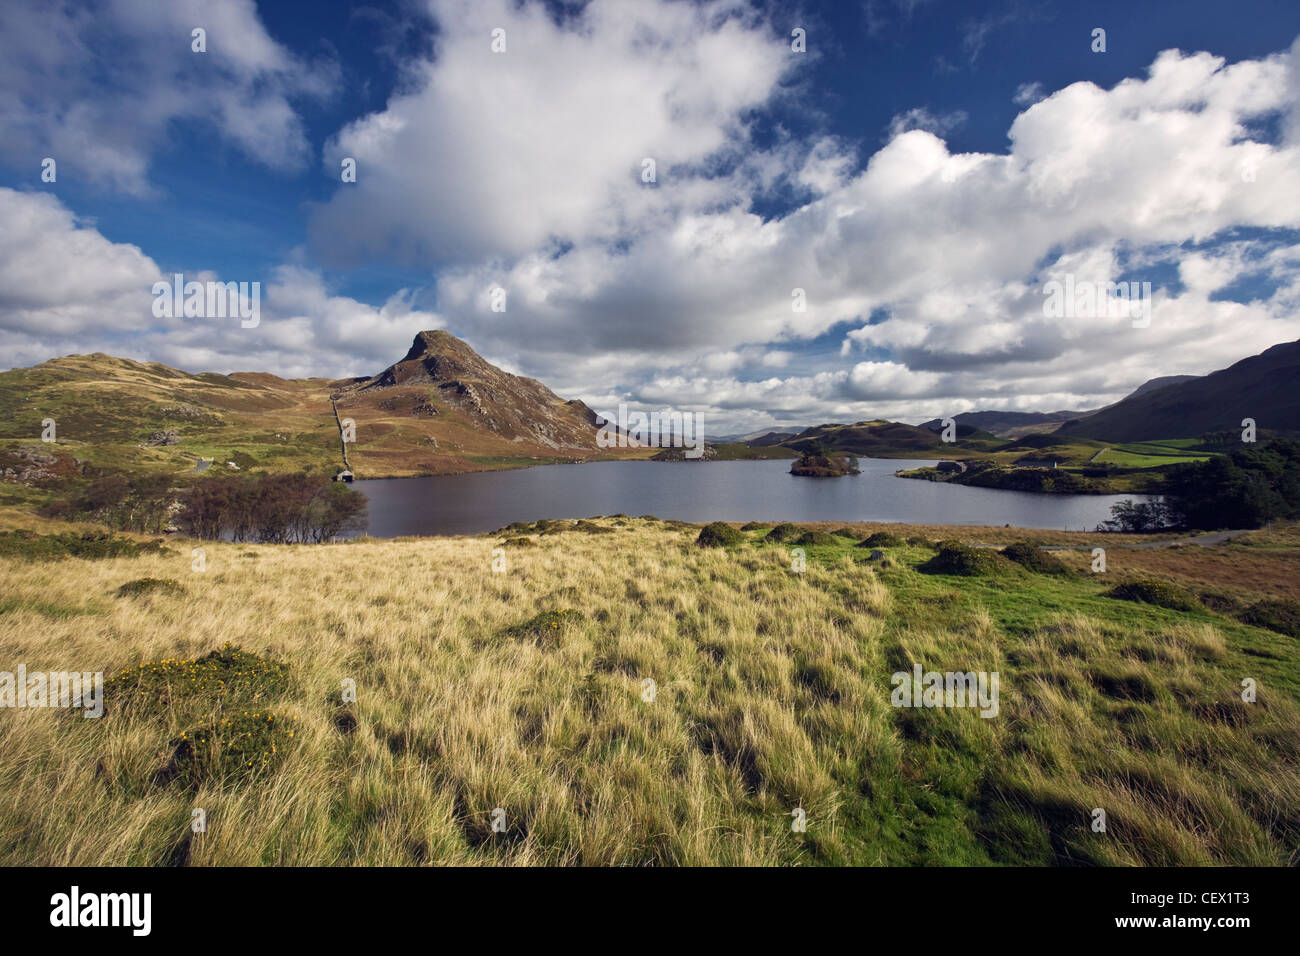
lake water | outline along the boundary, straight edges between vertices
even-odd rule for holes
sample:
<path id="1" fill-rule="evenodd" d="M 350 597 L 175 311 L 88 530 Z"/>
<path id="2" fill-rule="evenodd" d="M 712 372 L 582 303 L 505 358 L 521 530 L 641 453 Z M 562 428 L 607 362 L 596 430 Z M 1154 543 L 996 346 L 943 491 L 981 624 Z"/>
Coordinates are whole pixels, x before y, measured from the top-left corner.
<path id="1" fill-rule="evenodd" d="M 894 477 L 896 470 L 935 464 L 931 461 L 861 458 L 861 475 L 827 479 L 790 476 L 790 461 L 682 462 L 632 461 L 540 466 L 518 470 L 447 476 L 357 481 L 351 486 L 369 499 L 369 535 L 382 538 L 410 535 L 472 534 L 491 531 L 516 521 L 589 517 L 619 513 L 635 516 L 646 514 L 686 521 L 864 521 L 933 524 L 1013 526 L 1046 529 L 1090 530 L 1110 516 L 1110 504 L 1123 499 L 1146 500 L 1141 496 L 1058 495 L 994 490 Z"/>

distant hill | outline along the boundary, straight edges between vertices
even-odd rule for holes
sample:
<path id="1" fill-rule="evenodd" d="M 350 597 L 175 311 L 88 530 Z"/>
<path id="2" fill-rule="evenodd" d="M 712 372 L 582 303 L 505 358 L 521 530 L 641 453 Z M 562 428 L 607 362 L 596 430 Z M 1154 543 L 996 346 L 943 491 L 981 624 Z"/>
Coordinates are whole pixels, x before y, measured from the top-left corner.
<path id="1" fill-rule="evenodd" d="M 1196 438 L 1213 431 L 1240 429 L 1243 418 L 1253 418 L 1260 429 L 1286 434 L 1300 434 L 1300 341 L 1280 344 L 1208 375 L 1191 378 L 1148 391 L 1141 389 L 1118 403 L 1078 420 L 1065 423 L 1055 434 L 1118 442 L 1173 438 Z"/>
<path id="2" fill-rule="evenodd" d="M 536 380 L 509 374 L 485 361 L 464 342 L 444 331 L 420 332 L 404 358 L 370 378 L 286 380 L 263 372 L 198 373 L 96 353 L 54 359 L 31 368 L 0 372 L 0 455 L 29 446 L 64 457 L 71 468 L 163 469 L 178 473 L 193 469 L 199 459 L 212 462 L 218 472 L 233 460 L 241 470 L 336 472 L 341 466 L 338 429 L 330 399 L 335 397 L 340 417 L 354 419 L 357 439 L 348 454 L 357 477 L 469 472 L 545 462 L 647 456 L 650 452 L 598 448 L 595 413 L 579 400 L 565 401 Z M 55 419 L 58 444 L 43 445 L 40 440 L 44 418 Z"/>
<path id="3" fill-rule="evenodd" d="M 1036 412 L 985 410 L 958 414 L 952 417 L 959 424 L 966 424 L 1000 437 L 1011 439 L 1017 439 L 1029 434 L 1054 432 L 1067 422 L 1091 416 L 1104 409 L 1068 410 L 1049 412 Z M 1163 388 L 1193 380 L 1199 376 L 1187 375 L 1172 375 L 1150 379 L 1126 396 L 1125 400 Z M 920 425 L 925 428 L 938 431 L 942 426 L 942 420 L 935 418 Z"/>
<path id="4" fill-rule="evenodd" d="M 1193 375 L 1171 375 L 1151 379 L 1144 383 L 1124 398 L 1123 401 L 1140 396 L 1159 389 L 1188 382 L 1201 377 Z M 1081 415 L 1073 417 L 1084 417 Z"/>
<path id="5" fill-rule="evenodd" d="M 954 421 L 1000 437 L 1013 438 L 1032 431 L 1052 431 L 1066 421 L 1089 415 L 1089 411 L 1031 412 L 991 410 L 963 413 L 953 416 Z M 936 432 L 942 430 L 942 419 L 936 418 L 923 423 L 919 426 Z"/>
<path id="6" fill-rule="evenodd" d="M 819 443 L 825 450 L 842 454 L 868 457 L 877 456 L 891 456 L 899 452 L 928 452 L 950 447 L 944 444 L 936 432 L 918 426 L 880 420 L 846 424 L 825 424 L 806 429 L 782 444 L 803 453 Z"/>

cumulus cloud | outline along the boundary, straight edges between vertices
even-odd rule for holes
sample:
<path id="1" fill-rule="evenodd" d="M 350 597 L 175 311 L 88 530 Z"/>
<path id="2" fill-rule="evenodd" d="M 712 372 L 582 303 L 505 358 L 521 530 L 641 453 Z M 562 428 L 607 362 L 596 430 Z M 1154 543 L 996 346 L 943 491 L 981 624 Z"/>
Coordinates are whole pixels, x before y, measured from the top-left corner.
<path id="1" fill-rule="evenodd" d="M 438 316 L 413 308 L 411 292 L 401 289 L 378 308 L 331 292 L 321 273 L 294 264 L 277 267 L 261 283 L 261 317 L 257 327 L 244 329 L 238 319 L 157 317 L 153 313 L 153 284 L 172 279 L 135 245 L 112 242 L 48 194 L 26 193 L 0 187 L 0 350 L 7 368 L 33 364 L 57 355 L 102 351 L 125 357 L 161 361 L 189 371 L 268 371 L 294 377 L 370 375 L 391 363 L 409 346 L 414 330 L 440 327 Z M 186 281 L 221 281 L 223 277 L 207 271 L 184 272 Z"/>
<path id="2" fill-rule="evenodd" d="M 152 193 L 148 172 L 152 152 L 165 144 L 170 124 L 179 121 L 203 122 L 255 161 L 274 168 L 292 168 L 306 163 L 311 151 L 293 101 L 297 97 L 326 95 L 335 83 L 336 67 L 328 62 L 307 64 L 270 38 L 261 23 L 253 0 L 109 0 L 95 7 L 24 0 L 7 0 L 0 10 L 0 152 L 9 164 L 28 169 L 35 179 L 41 158 L 53 157 L 64 170 L 90 182 L 140 197 Z M 192 52 L 191 31 L 197 27 L 206 30 L 207 53 Z"/>
<path id="3" fill-rule="evenodd" d="M 315 249 L 328 260 L 342 263 L 371 258 L 395 258 L 425 266 L 523 255 L 558 242 L 610 241 L 626 234 L 669 228 L 682 212 L 734 201 L 736 176 L 720 173 L 743 162 L 748 133 L 742 114 L 769 101 L 793 61 L 788 41 L 763 25 L 752 11 L 731 2 L 693 4 L 640 0 L 597 0 L 559 23 L 539 4 L 514 5 L 506 0 L 438 0 L 430 8 L 441 29 L 434 59 L 417 70 L 413 90 L 394 96 L 384 111 L 362 118 L 341 131 L 326 149 L 326 167 L 337 171 L 344 156 L 357 160 L 357 182 L 339 190 L 313 221 Z M 812 183 L 825 183 L 835 172 L 834 156 L 824 155 L 805 173 Z M 505 52 L 492 52 L 491 35 L 504 29 Z M 654 162 L 654 183 L 647 183 L 647 159 Z"/>
<path id="4" fill-rule="evenodd" d="M 358 182 L 341 185 L 312 215 L 310 249 L 329 265 L 389 259 L 429 269 L 437 312 L 419 311 L 405 292 L 376 308 L 337 294 L 316 269 L 286 265 L 269 278 L 260 334 L 232 341 L 189 326 L 154 349 L 185 358 L 184 367 L 263 368 L 285 374 L 358 374 L 392 362 L 420 328 L 442 326 L 465 338 L 488 358 L 601 408 L 625 399 L 703 408 L 709 421 L 738 428 L 883 416 L 913 421 L 984 407 L 1053 410 L 1104 405 L 1155 375 L 1207 372 L 1300 333 L 1300 48 L 1232 64 L 1210 54 L 1165 51 L 1146 72 L 1107 89 L 1085 81 L 1056 90 L 1022 86 L 1004 153 L 953 153 L 944 138 L 960 118 L 918 106 L 899 114 L 886 142 L 869 155 L 835 136 L 755 138 L 751 116 L 788 96 L 792 55 L 784 32 L 739 4 L 599 0 L 557 19 L 535 2 L 434 0 L 428 8 L 441 29 L 431 58 L 406 65 L 406 80 L 384 108 L 339 130 L 321 157 L 332 173 L 345 155 L 357 159 Z M 1 266 L 0 327 L 36 342 L 43 321 L 86 330 L 93 302 L 117 302 L 154 265 L 139 250 L 110 243 L 66 210 L 22 194 L 0 218 L 55 217 L 66 240 L 82 243 L 103 287 L 93 295 L 30 279 L 57 270 L 60 242 L 34 243 L 30 264 Z M 1142 278 L 1153 282 L 1150 326 L 1136 329 L 1125 317 L 1051 316 L 1044 311 L 1044 285 L 1067 276 L 1096 284 Z M 796 194 L 775 213 L 765 200 L 778 185 Z M 1250 296 L 1224 294 L 1245 276 L 1254 282 Z M 495 27 L 505 29 L 506 53 L 490 50 Z M 644 158 L 655 159 L 656 182 L 641 181 Z M 492 310 L 491 291 L 507 292 L 506 311 Z M 4 236 L 17 255 L 26 240 Z"/>

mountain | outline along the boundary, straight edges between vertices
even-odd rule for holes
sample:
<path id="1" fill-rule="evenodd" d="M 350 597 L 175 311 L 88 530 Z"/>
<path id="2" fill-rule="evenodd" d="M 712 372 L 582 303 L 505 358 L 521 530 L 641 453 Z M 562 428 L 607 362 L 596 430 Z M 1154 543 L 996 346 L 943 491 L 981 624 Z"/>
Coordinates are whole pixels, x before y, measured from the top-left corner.
<path id="1" fill-rule="evenodd" d="M 214 462 L 214 474 L 234 463 L 240 469 L 338 471 L 341 466 L 338 426 L 331 398 L 337 403 L 339 418 L 355 421 L 357 442 L 348 446 L 350 465 L 359 477 L 460 473 L 547 462 L 648 456 L 652 450 L 600 449 L 596 444 L 596 415 L 580 401 L 565 401 L 534 379 L 509 374 L 485 361 L 465 343 L 444 331 L 419 333 L 404 358 L 372 377 L 340 380 L 321 378 L 291 380 L 260 372 L 198 373 L 98 353 L 57 358 L 31 368 L 0 372 L 0 467 L 24 468 L 32 449 L 58 457 L 51 469 L 160 469 L 178 473 L 195 469 L 198 461 Z M 42 420 L 55 419 L 58 444 L 41 443 Z"/>
<path id="2" fill-rule="evenodd" d="M 561 399 L 537 380 L 508 373 L 488 363 L 463 341 L 442 330 L 419 332 L 404 358 L 370 379 L 349 383 L 338 390 L 336 397 L 340 415 L 358 420 L 359 432 L 363 418 L 379 427 L 404 427 L 415 421 L 428 421 L 427 431 L 441 443 L 481 445 L 492 436 L 510 444 L 500 449 L 503 454 L 547 457 L 559 452 L 584 456 L 596 453 L 596 414 L 581 401 Z"/>
<path id="3" fill-rule="evenodd" d="M 1030 434 L 1055 432 L 1067 422 L 1091 416 L 1104 409 L 1045 412 L 1001 411 L 995 410 L 960 413 L 952 417 L 959 424 L 966 424 L 1003 438 L 1018 439 Z M 1125 400 L 1167 387 L 1190 381 L 1198 377 L 1191 375 L 1172 375 L 1150 379 L 1126 396 Z M 941 430 L 942 419 L 933 419 L 919 426 L 933 430 Z"/>
<path id="4" fill-rule="evenodd" d="M 1197 438 L 1211 431 L 1240 430 L 1243 418 L 1254 418 L 1258 428 L 1284 434 L 1300 434 L 1300 388 L 1295 384 L 1300 377 L 1300 341 L 1279 344 L 1218 371 L 1150 390 L 1141 389 L 1116 404 L 1062 426 L 1055 434 L 1066 437 L 1083 437 L 1115 442 L 1178 438 Z"/>
<path id="5" fill-rule="evenodd" d="M 1188 382 L 1200 377 L 1193 375 L 1169 375 L 1148 380 L 1120 401 L 1137 397 L 1159 389 Z M 1083 417 L 1079 415 L 1074 417 Z"/>
<path id="6" fill-rule="evenodd" d="M 1016 438 L 1028 433 L 1038 431 L 1052 431 L 1066 421 L 1088 415 L 1088 411 L 1030 412 L 993 410 L 960 413 L 952 417 L 958 425 L 968 425 L 1001 437 Z M 935 431 L 942 430 L 942 419 L 937 418 L 923 423 L 919 427 Z"/>
<path id="7" fill-rule="evenodd" d="M 894 457 L 911 452 L 935 452 L 946 447 L 937 433 L 921 427 L 881 420 L 874 420 L 847 424 L 825 424 L 805 429 L 793 438 L 780 443 L 799 452 L 806 452 L 815 444 L 820 444 L 825 450 L 844 455 Z"/>

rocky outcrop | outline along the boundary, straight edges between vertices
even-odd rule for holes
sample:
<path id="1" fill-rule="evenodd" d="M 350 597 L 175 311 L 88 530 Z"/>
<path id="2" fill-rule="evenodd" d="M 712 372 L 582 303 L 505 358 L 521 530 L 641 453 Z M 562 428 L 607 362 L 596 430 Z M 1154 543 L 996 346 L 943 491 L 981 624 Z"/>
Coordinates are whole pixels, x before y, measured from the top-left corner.
<path id="1" fill-rule="evenodd" d="M 597 415 L 581 401 L 561 399 L 535 379 L 509 374 L 486 361 L 464 342 L 442 330 L 419 332 L 404 358 L 375 376 L 339 390 L 340 407 L 353 408 L 368 404 L 388 412 L 407 408 L 413 417 L 442 419 L 459 411 L 475 429 L 483 429 L 514 444 L 533 447 L 537 452 L 596 448 Z"/>

